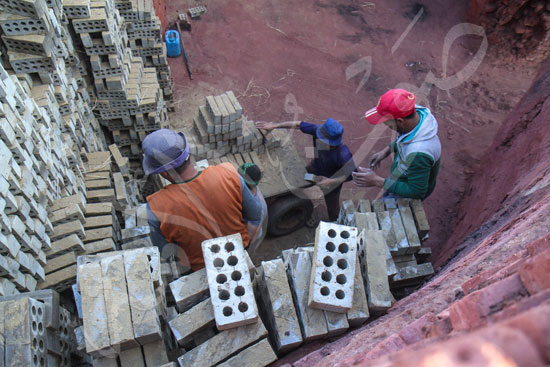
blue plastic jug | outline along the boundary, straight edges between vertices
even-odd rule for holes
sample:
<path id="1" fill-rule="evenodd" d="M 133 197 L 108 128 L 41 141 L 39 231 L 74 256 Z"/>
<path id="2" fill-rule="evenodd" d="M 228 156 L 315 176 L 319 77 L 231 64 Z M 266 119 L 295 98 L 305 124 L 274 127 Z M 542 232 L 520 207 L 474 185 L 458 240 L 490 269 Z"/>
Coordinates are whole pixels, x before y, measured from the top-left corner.
<path id="1" fill-rule="evenodd" d="M 181 52 L 180 40 L 178 31 L 174 30 L 168 30 L 165 34 L 165 40 L 167 48 L 167 56 L 170 57 L 176 57 L 180 56 Z"/>

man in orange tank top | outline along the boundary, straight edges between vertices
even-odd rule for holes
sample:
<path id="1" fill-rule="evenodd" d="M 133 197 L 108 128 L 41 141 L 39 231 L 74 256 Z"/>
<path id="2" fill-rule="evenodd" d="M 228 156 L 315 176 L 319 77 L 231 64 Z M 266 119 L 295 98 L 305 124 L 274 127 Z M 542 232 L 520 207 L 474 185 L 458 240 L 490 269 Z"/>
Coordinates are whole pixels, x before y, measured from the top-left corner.
<path id="1" fill-rule="evenodd" d="M 151 236 L 153 243 L 161 249 L 167 243 L 173 243 L 185 251 L 193 271 L 203 268 L 204 262 L 201 246 L 202 241 L 231 234 L 240 233 L 245 247 L 251 242 L 245 220 L 254 227 L 260 224 L 261 216 L 261 205 L 250 191 L 242 178 L 229 162 L 209 167 L 199 173 L 189 161 L 189 148 L 185 135 L 166 129 L 160 129 L 150 134 L 143 140 L 142 147 L 144 152 L 143 167 L 146 174 L 158 174 L 172 183 L 157 192 L 147 197 L 148 205 L 148 221 L 151 228 Z"/>

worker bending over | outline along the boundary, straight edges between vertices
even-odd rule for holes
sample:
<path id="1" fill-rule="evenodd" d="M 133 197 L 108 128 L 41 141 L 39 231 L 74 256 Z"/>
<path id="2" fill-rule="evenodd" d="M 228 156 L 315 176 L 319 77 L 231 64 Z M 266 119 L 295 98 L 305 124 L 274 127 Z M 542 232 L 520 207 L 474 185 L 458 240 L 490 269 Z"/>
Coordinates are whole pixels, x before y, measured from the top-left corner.
<path id="1" fill-rule="evenodd" d="M 358 172 L 353 172 L 353 180 L 356 185 L 365 187 L 374 186 L 385 189 L 383 197 L 420 199 L 424 199 L 432 193 L 436 184 L 436 178 L 439 170 L 441 153 L 441 144 L 437 135 L 438 127 L 437 121 L 429 109 L 415 104 L 416 98 L 414 94 L 402 89 L 392 89 L 382 95 L 377 106 L 365 113 L 365 117 L 370 124 L 375 125 L 381 123 L 398 132 L 398 137 L 385 148 L 372 156 L 370 162 L 370 168 L 358 167 Z M 371 168 L 378 168 L 381 161 L 391 153 L 395 154 L 389 177 L 385 179 L 375 174 Z"/>
<path id="2" fill-rule="evenodd" d="M 339 198 L 343 182 L 352 180 L 351 174 L 355 167 L 350 150 L 342 141 L 344 129 L 342 125 L 332 118 L 328 118 L 322 125 L 300 121 L 272 122 L 256 122 L 256 127 L 260 129 L 271 130 L 277 128 L 299 129 L 303 133 L 312 135 L 313 139 L 314 153 L 314 158 L 306 167 L 307 171 L 315 175 L 324 177 L 317 184 L 323 192 L 328 213 L 329 221 L 336 221 L 340 210 L 340 202 Z"/>
<path id="3" fill-rule="evenodd" d="M 167 243 L 176 243 L 180 249 L 184 250 L 193 271 L 203 268 L 204 264 L 201 245 L 204 240 L 240 233 L 242 237 L 244 247 L 248 246 L 250 238 L 244 219 L 248 222 L 251 229 L 260 224 L 261 214 L 261 206 L 258 200 L 253 196 L 237 170 L 229 163 L 225 163 L 210 167 L 198 172 L 190 162 L 189 148 L 185 135 L 166 129 L 161 129 L 150 134 L 143 140 L 142 147 L 144 152 L 143 163 L 145 174 L 159 174 L 171 183 L 157 192 L 147 197 L 148 205 L 148 221 L 151 228 L 151 237 L 154 245 L 162 248 Z"/>

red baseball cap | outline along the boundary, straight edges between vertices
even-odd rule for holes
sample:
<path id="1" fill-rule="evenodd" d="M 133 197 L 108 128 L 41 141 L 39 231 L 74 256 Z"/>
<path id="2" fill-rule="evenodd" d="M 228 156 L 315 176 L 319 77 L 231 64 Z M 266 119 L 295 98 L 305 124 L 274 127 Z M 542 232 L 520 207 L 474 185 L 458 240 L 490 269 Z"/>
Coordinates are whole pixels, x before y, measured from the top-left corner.
<path id="1" fill-rule="evenodd" d="M 414 111 L 416 99 L 415 94 L 403 89 L 392 89 L 382 95 L 376 107 L 369 110 L 365 113 L 365 117 L 368 122 L 373 125 L 379 124 L 391 119 L 402 118 L 410 115 Z"/>

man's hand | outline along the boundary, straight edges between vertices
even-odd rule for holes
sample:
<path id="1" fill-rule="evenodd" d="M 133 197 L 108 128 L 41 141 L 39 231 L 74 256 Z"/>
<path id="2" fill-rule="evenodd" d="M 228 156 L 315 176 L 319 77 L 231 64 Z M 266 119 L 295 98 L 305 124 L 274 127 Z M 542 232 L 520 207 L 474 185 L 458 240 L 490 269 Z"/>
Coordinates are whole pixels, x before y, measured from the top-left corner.
<path id="1" fill-rule="evenodd" d="M 384 179 L 376 174 L 371 169 L 360 166 L 357 168 L 358 172 L 352 172 L 353 181 L 356 186 L 364 187 L 368 187 L 375 186 L 382 188 L 384 184 Z"/>
<path id="2" fill-rule="evenodd" d="M 383 151 L 381 151 L 372 155 L 372 156 L 369 162 L 369 167 L 372 169 L 377 169 L 380 167 L 381 161 L 387 156 L 385 156 Z"/>
<path id="3" fill-rule="evenodd" d="M 255 124 L 256 128 L 270 131 L 271 130 L 275 129 L 277 126 L 277 124 L 273 122 L 260 121 L 256 121 Z"/>

